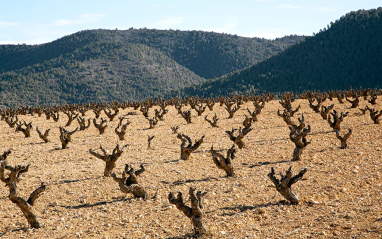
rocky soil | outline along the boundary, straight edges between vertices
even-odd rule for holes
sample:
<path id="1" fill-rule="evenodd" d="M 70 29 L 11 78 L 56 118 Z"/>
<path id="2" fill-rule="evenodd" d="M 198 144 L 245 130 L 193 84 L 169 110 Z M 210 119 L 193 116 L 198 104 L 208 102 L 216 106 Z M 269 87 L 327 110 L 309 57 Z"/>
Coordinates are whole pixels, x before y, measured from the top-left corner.
<path id="1" fill-rule="evenodd" d="M 232 145 L 225 131 L 240 127 L 248 108 L 254 110 L 252 102 L 245 103 L 232 119 L 228 119 L 228 114 L 222 105 L 216 104 L 213 112 L 208 110 L 199 118 L 194 110 L 191 125 L 179 116 L 173 106 L 168 107 L 169 111 L 154 129 L 149 129 L 149 124 L 142 114 L 127 116 L 131 122 L 125 140 L 120 141 L 114 131 L 119 119 L 109 122 L 105 134 L 100 135 L 93 125 L 88 129 L 75 133 L 67 149 L 61 149 L 58 127 L 66 125 L 67 117 L 62 112 L 58 122 L 36 116 L 20 116 L 20 120 L 30 121 L 42 131 L 51 127 L 50 143 L 43 143 L 34 130 L 29 138 L 9 127 L 4 121 L 0 122 L 1 152 L 11 149 L 12 153 L 8 157 L 8 165 L 30 165 L 29 171 L 23 175 L 18 187 L 19 195 L 25 198 L 44 181 L 47 186 L 46 192 L 38 200 L 34 208 L 42 227 L 38 229 L 30 229 L 21 211 L 8 198 L 9 192 L 4 183 L 0 183 L 0 238 L 181 238 L 192 236 L 193 229 L 190 220 L 167 200 L 169 192 L 183 192 L 186 204 L 190 205 L 188 191 L 190 187 L 207 192 L 205 196 L 203 223 L 210 233 L 203 238 L 382 238 L 382 126 L 373 123 L 368 114 L 362 115 L 359 108 L 351 109 L 349 103 L 340 104 L 336 101 L 325 101 L 324 105 L 335 104 L 334 109 L 340 112 L 348 111 L 350 115 L 343 120 L 341 133 L 347 132 L 350 127 L 353 131 L 346 149 L 340 149 L 340 143 L 328 123 L 310 109 L 307 100 L 295 100 L 292 107 L 302 106 L 294 118 L 294 122 L 304 113 L 306 123 L 312 127 L 307 139 L 312 141 L 303 151 L 301 161 L 291 162 L 294 145 L 289 139 L 289 128 L 277 114 L 277 109 L 283 109 L 277 100 L 267 102 L 257 121 L 251 125 L 253 129 L 244 139 L 246 147 L 237 151 L 233 164 L 237 177 L 226 178 L 225 173 L 214 165 L 209 151 L 212 146 L 224 155 Z M 112 177 L 103 177 L 105 162 L 89 154 L 89 149 L 97 149 L 100 145 L 110 151 L 118 144 L 128 146 L 118 161 L 115 171 L 119 176 L 127 163 L 137 169 L 142 162 L 147 170 L 138 178 L 149 194 L 148 201 L 133 198 L 131 194 L 123 194 Z M 293 189 L 300 199 L 299 205 L 288 204 L 277 191 L 267 175 L 273 166 L 277 175 L 291 167 L 294 174 L 304 168 L 308 168 L 302 180 L 293 185 Z M 179 126 L 179 131 L 196 140 L 205 135 L 204 143 L 186 161 L 180 159 L 180 141 L 172 131 L 171 126 Z M 212 127 L 203 119 L 207 114 L 210 119 L 216 113 L 219 119 L 217 128 Z M 147 146 L 147 135 L 154 136 L 151 150 Z M 134 111 L 132 107 L 119 112 L 119 116 Z M 87 111 L 85 118 L 94 118 L 94 112 Z M 74 121 L 67 129 L 73 130 L 79 125 Z M 382 110 L 382 102 L 379 98 L 376 108 Z M 364 108 L 367 102 L 362 100 L 359 107 Z M 150 109 L 150 116 L 154 115 L 154 110 Z M 157 192 L 155 200 L 150 198 Z"/>

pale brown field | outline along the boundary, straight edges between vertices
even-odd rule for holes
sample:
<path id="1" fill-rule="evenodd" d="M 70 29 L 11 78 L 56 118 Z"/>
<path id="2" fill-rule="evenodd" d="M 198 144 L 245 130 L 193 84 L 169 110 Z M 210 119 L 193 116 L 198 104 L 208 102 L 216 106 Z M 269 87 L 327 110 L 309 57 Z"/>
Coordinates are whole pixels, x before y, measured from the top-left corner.
<path id="1" fill-rule="evenodd" d="M 283 109 L 276 100 L 267 103 L 258 118 L 258 122 L 252 124 L 253 130 L 243 139 L 247 147 L 238 151 L 233 163 L 237 174 L 236 178 L 225 178 L 225 173 L 214 165 L 209 150 L 212 145 L 224 154 L 233 145 L 224 131 L 240 127 L 247 109 L 255 109 L 251 102 L 245 103 L 232 120 L 227 118 L 228 114 L 223 107 L 216 104 L 213 112 L 208 110 L 199 118 L 193 110 L 193 123 L 187 124 L 177 113 L 173 106 L 168 107 L 169 111 L 164 120 L 159 122 L 155 129 L 148 129 L 148 122 L 141 113 L 128 117 L 131 122 L 125 141 L 119 141 L 114 131 L 119 119 L 110 122 L 105 134 L 100 136 L 93 124 L 89 129 L 75 133 L 67 149 L 61 150 L 58 127 L 66 125 L 67 117 L 61 113 L 59 123 L 36 116 L 20 116 L 21 120 L 30 121 L 41 130 L 52 128 L 50 135 L 51 142 L 45 145 L 34 130 L 30 139 L 8 126 L 4 121 L 0 121 L 1 146 L 0 153 L 11 148 L 12 152 L 8 157 L 9 165 L 31 165 L 18 185 L 19 195 L 25 198 L 44 181 L 48 186 L 46 192 L 38 199 L 34 209 L 43 228 L 29 230 L 27 222 L 19 209 L 8 198 L 8 189 L 1 182 L 0 189 L 0 238 L 183 238 L 192 233 L 192 227 L 189 219 L 167 201 L 168 193 L 182 191 L 189 206 L 188 190 L 191 186 L 208 193 L 205 197 L 204 223 L 210 233 L 207 238 L 382 238 L 382 125 L 373 124 L 369 115 L 360 115 L 359 109 L 349 109 L 350 103 L 340 104 L 335 100 L 335 110 L 350 112 L 341 125 L 346 133 L 348 128 L 354 130 L 346 149 L 339 149 L 340 143 L 326 121 L 308 107 L 308 100 L 296 100 L 292 106 L 302 105 L 297 117 L 303 112 L 307 123 L 311 125 L 312 131 L 307 138 L 313 142 L 306 147 L 299 162 L 291 162 L 294 145 L 289 139 L 289 128 L 277 114 L 277 109 Z M 88 151 L 102 146 L 110 151 L 118 144 L 130 144 L 117 162 L 116 172 L 119 176 L 127 162 L 137 169 L 142 162 L 147 170 L 139 178 L 151 197 L 158 190 L 158 199 L 145 201 L 134 199 L 120 191 L 116 182 L 111 178 L 103 177 L 104 162 L 90 155 Z M 275 189 L 267 175 L 273 166 L 277 172 L 285 172 L 291 165 L 295 174 L 306 166 L 309 171 L 292 187 L 301 200 L 297 206 L 279 202 L 284 199 Z M 205 134 L 204 143 L 193 153 L 188 161 L 180 160 L 180 141 L 170 129 L 179 124 L 179 131 L 188 135 L 194 140 Z M 203 118 L 208 114 L 210 119 L 215 112 L 219 118 L 219 128 L 212 128 Z M 153 149 L 147 149 L 147 134 L 155 137 L 152 142 Z M 377 109 L 382 109 L 382 100 L 378 99 Z M 88 111 L 86 117 L 94 118 L 94 112 Z M 78 126 L 76 120 L 68 129 L 73 129 Z M 135 111 L 129 108 L 119 114 Z M 361 100 L 360 107 L 364 107 L 367 102 Z M 155 111 L 150 108 L 150 116 Z M 324 105 L 332 103 L 327 100 Z"/>

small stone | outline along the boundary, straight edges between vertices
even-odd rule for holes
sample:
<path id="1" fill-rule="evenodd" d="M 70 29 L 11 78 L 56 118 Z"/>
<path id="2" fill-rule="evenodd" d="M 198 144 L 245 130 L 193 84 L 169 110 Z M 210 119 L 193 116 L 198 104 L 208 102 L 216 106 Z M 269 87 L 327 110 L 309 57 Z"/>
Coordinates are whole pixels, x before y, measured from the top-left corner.
<path id="1" fill-rule="evenodd" d="M 316 205 L 320 203 L 310 198 L 307 200 L 307 202 L 312 204 L 316 204 Z"/>
<path id="2" fill-rule="evenodd" d="M 257 212 L 260 214 L 264 215 L 266 212 L 266 210 L 262 208 L 258 208 L 260 209 L 257 209 Z"/>

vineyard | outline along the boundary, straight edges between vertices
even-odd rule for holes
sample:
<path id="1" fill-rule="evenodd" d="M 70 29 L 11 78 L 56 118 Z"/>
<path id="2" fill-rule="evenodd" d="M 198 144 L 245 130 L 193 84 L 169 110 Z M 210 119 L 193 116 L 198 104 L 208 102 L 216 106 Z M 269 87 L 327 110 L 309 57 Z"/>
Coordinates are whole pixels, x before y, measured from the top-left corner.
<path id="1" fill-rule="evenodd" d="M 2 136 L 0 163 L 0 238 L 185 238 L 189 237 L 212 238 L 334 238 L 382 237 L 382 130 L 379 119 L 382 114 L 381 90 L 357 90 L 326 92 L 306 92 L 298 96 L 287 92 L 278 98 L 270 94 L 213 98 L 195 98 L 102 104 L 78 104 L 49 107 L 24 107 L 1 110 L 0 132 Z"/>

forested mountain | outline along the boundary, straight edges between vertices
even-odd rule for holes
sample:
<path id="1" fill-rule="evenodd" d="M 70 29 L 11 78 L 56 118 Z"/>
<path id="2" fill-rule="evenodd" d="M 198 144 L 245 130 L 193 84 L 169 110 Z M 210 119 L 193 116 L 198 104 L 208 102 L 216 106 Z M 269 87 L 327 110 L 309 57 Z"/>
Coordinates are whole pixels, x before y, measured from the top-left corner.
<path id="1" fill-rule="evenodd" d="M 221 76 L 267 58 L 283 50 L 296 42 L 304 40 L 302 36 L 290 36 L 274 40 L 269 40 L 257 38 L 247 38 L 231 35 L 208 32 L 194 31 L 131 29 L 122 31 L 118 30 L 101 30 L 81 31 L 49 43 L 38 45 L 0 45 L 0 104 L 11 106 L 19 105 L 54 104 L 100 101 L 107 102 L 115 100 L 123 101 L 130 100 L 140 100 L 146 98 L 160 96 L 166 91 L 173 90 L 203 82 L 207 79 Z"/>
<path id="2" fill-rule="evenodd" d="M 189 87 L 181 91 L 173 92 L 173 96 L 188 96 L 192 95 L 207 96 L 228 95 L 238 93 L 258 93 L 263 91 L 276 92 L 292 91 L 299 92 L 306 90 L 322 90 L 358 88 L 382 88 L 382 8 L 369 10 L 361 10 L 349 13 L 311 37 L 306 38 L 304 42 L 299 43 L 272 57 L 256 64 L 234 72 L 217 79 L 211 80 L 194 87 Z"/>
<path id="3" fill-rule="evenodd" d="M 91 57 L 94 53 L 88 45 L 79 51 L 79 55 L 86 60 L 80 61 L 72 58 L 58 57 L 40 64 L 38 63 L 30 67 L 25 67 L 16 71 L 9 71 L 2 74 L 0 85 L 3 104 L 8 105 L 29 104 L 33 105 L 44 104 L 57 104 L 87 102 L 109 102 L 115 100 L 121 101 L 148 98 L 170 89 L 174 89 L 204 81 L 204 79 L 196 75 L 188 69 L 180 65 L 159 51 L 140 44 L 131 44 L 122 47 L 118 44 L 110 43 L 103 45 L 101 52 L 108 57 Z"/>
<path id="4" fill-rule="evenodd" d="M 168 31 L 141 29 L 132 29 L 128 31 L 121 32 L 120 39 L 147 45 L 163 52 L 172 58 L 180 64 L 186 67 L 205 79 L 215 78 L 263 60 L 282 51 L 289 46 L 304 40 L 304 36 L 291 35 L 271 41 L 263 38 L 249 38 L 232 35 L 198 31 L 186 31 L 172 30 Z"/>

